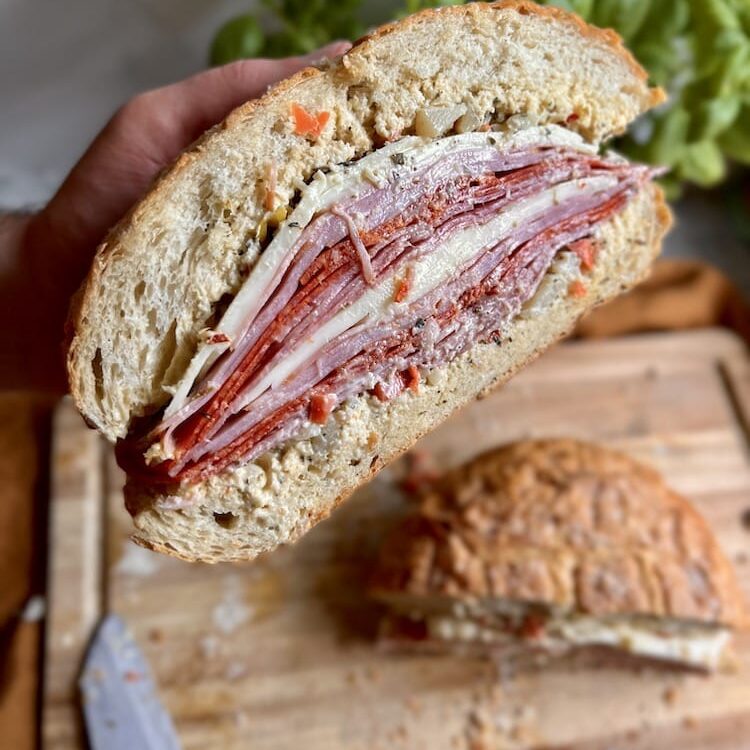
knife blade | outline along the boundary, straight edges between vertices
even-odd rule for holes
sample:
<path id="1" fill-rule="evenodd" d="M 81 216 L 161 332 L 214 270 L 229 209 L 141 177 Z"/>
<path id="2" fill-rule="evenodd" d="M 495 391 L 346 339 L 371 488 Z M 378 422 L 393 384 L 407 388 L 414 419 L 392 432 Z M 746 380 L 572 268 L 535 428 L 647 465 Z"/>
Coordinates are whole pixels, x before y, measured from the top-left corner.
<path id="1" fill-rule="evenodd" d="M 170 717 L 159 701 L 152 675 L 145 658 L 121 618 L 111 613 L 101 621 L 92 639 L 79 680 L 85 724 L 90 747 L 97 750 L 180 750 L 180 744 Z"/>

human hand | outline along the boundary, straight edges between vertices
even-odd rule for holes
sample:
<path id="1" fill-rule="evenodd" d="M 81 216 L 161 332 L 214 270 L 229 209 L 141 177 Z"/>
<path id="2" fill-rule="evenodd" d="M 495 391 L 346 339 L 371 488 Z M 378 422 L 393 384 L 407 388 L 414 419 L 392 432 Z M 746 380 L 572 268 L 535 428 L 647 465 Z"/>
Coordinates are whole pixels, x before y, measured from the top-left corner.
<path id="1" fill-rule="evenodd" d="M 12 249 L 0 248 L 0 313 L 3 327 L 0 331 L 0 346 L 11 352 L 0 364 L 0 387 L 64 388 L 65 379 L 59 348 L 69 300 L 87 273 L 95 249 L 111 226 L 115 224 L 145 191 L 154 178 L 206 129 L 221 121 L 235 107 L 264 93 L 269 86 L 320 59 L 341 54 L 351 45 L 339 41 L 309 55 L 279 60 L 244 60 L 203 72 L 184 81 L 138 95 L 124 105 L 110 120 L 42 211 L 28 219 L 23 242 L 14 260 Z"/>

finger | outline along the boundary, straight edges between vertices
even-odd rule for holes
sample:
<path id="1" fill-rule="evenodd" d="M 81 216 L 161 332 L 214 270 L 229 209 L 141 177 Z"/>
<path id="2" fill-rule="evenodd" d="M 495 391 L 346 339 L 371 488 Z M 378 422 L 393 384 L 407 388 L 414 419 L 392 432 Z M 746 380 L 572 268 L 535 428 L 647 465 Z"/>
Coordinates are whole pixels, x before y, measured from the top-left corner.
<path id="1" fill-rule="evenodd" d="M 351 45 L 347 42 L 337 42 L 305 56 L 276 60 L 245 60 L 201 73 L 185 81 L 148 92 L 133 99 L 120 110 L 100 134 L 68 176 L 43 213 L 45 220 L 55 230 L 47 232 L 61 248 L 72 249 L 74 255 L 79 247 L 93 247 L 103 235 L 142 194 L 155 175 L 206 129 L 219 122 L 236 106 L 265 92 L 269 86 L 322 59 L 344 53 Z M 70 257 L 71 266 L 89 261 L 85 254 L 80 258 Z"/>
<path id="2" fill-rule="evenodd" d="M 352 46 L 347 42 L 336 42 L 307 55 L 277 60 L 263 59 L 243 60 L 206 71 L 175 85 L 153 92 L 154 96 L 162 98 L 161 105 L 169 108 L 174 131 L 170 136 L 182 136 L 183 142 L 177 150 L 186 145 L 206 129 L 221 121 L 235 108 L 247 101 L 262 96 L 272 85 L 317 62 L 342 54 Z"/>

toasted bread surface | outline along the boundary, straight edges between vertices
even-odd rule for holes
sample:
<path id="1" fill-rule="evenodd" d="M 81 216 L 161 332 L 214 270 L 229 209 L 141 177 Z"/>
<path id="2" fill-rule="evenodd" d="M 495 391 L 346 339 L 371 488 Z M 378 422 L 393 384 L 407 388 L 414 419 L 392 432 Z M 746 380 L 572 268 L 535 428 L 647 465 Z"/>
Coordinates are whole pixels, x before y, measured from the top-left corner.
<path id="1" fill-rule="evenodd" d="M 670 489 L 655 470 L 609 448 L 570 439 L 552 439 L 514 443 L 483 455 L 445 475 L 421 503 L 419 512 L 406 520 L 386 542 L 372 588 L 382 596 L 435 597 L 475 600 L 499 599 L 546 605 L 558 610 L 602 618 L 637 615 L 742 628 L 747 622 L 747 611 L 735 573 L 704 519 L 687 500 Z"/>

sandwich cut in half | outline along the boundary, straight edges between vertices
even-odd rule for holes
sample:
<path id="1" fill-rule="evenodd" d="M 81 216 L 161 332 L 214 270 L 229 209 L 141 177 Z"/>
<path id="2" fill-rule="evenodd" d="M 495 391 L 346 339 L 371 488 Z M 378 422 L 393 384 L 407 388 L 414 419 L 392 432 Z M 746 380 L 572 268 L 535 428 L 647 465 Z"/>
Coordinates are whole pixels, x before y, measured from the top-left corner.
<path id="1" fill-rule="evenodd" d="M 616 656 L 628 663 L 651 662 L 706 671 L 731 665 L 731 630 L 747 626 L 747 611 L 735 574 L 702 516 L 684 498 L 669 489 L 657 472 L 618 452 L 568 439 L 515 443 L 486 454 L 444 475 L 422 498 L 417 511 L 407 516 L 385 541 L 372 581 L 372 594 L 389 607 L 382 629 L 383 642 L 434 651 L 526 655 Z"/>
<path id="2" fill-rule="evenodd" d="M 376 31 L 335 62 L 303 71 L 233 113 L 183 154 L 100 247 L 71 317 L 68 363 L 71 392 L 86 419 L 117 444 L 117 457 L 128 475 L 125 498 L 141 544 L 191 560 L 245 559 L 299 537 L 363 482 L 462 404 L 503 380 L 569 330 L 584 311 L 630 287 L 646 274 L 670 219 L 652 170 L 605 151 L 601 144 L 663 98 L 613 33 L 593 29 L 572 15 L 523 1 L 428 10 Z"/>

